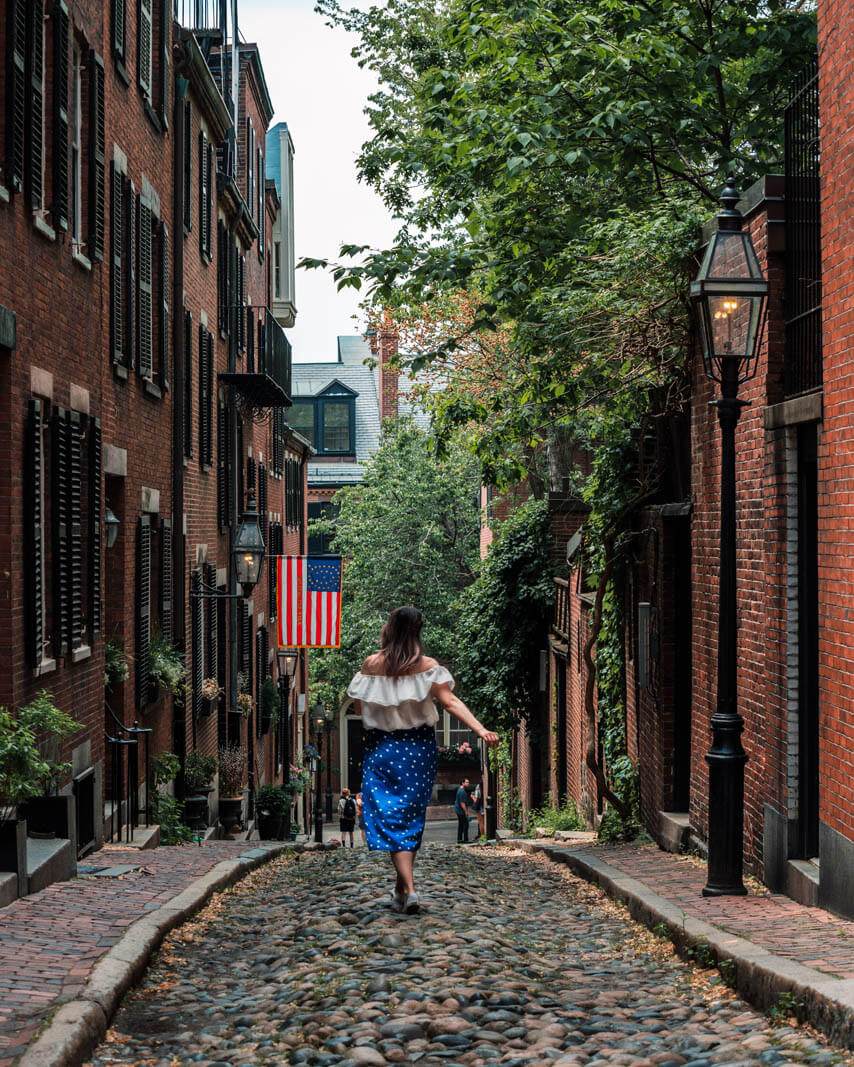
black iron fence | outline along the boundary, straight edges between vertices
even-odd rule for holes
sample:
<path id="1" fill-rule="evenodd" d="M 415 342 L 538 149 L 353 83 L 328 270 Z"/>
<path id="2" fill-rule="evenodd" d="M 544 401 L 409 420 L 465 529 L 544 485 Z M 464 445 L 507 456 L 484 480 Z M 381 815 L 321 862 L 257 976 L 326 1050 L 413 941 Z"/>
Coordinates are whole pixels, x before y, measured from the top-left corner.
<path id="1" fill-rule="evenodd" d="M 133 841 L 135 828 L 140 825 L 141 815 L 145 816 L 145 826 L 149 827 L 151 818 L 150 789 L 150 728 L 139 727 L 135 720 L 133 727 L 125 726 L 105 702 L 106 720 L 105 740 L 108 757 L 109 779 L 107 793 L 110 814 L 105 818 L 104 837 L 108 843 L 115 841 L 121 842 L 123 825 L 127 842 Z M 143 745 L 144 806 L 140 809 L 139 754 L 140 741 Z"/>
<path id="2" fill-rule="evenodd" d="M 794 81 L 785 111 L 785 218 L 786 238 L 784 395 L 790 397 L 819 389 L 822 385 L 821 258 L 819 105 L 817 61 L 812 61 Z"/>

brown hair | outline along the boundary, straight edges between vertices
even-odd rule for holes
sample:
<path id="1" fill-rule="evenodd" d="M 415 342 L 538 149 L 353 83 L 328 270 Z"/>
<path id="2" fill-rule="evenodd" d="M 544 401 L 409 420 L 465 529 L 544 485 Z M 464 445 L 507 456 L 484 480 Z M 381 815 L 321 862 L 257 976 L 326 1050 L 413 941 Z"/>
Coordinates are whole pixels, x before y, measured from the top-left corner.
<path id="1" fill-rule="evenodd" d="M 422 654 L 420 635 L 423 623 L 422 613 L 414 606 L 405 606 L 392 611 L 381 633 L 381 651 L 388 675 L 397 678 L 418 662 Z"/>

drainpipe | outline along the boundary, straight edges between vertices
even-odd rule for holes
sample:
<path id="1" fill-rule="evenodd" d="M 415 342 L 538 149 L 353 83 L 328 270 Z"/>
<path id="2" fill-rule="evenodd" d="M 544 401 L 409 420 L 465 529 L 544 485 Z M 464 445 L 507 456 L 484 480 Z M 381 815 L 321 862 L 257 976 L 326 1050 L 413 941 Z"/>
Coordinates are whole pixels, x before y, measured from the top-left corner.
<path id="1" fill-rule="evenodd" d="M 172 397 L 173 407 L 172 432 L 172 556 L 174 619 L 179 621 L 176 643 L 186 658 L 185 528 L 184 523 L 184 392 L 185 370 L 184 333 L 184 242 L 183 233 L 184 205 L 183 201 L 184 185 L 182 171 L 185 139 L 184 120 L 184 101 L 189 83 L 185 77 L 178 75 L 174 78 L 173 109 L 174 152 L 173 173 L 173 267 L 172 271 L 173 365 Z M 176 791 L 181 798 L 184 792 L 183 771 L 186 754 L 186 703 L 173 698 L 173 750 L 182 767 L 176 782 Z"/>

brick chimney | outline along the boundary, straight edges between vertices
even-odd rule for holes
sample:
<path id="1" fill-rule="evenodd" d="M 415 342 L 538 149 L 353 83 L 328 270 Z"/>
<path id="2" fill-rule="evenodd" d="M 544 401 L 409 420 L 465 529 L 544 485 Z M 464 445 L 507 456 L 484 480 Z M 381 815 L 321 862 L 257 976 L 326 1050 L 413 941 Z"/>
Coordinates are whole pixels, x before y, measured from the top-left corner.
<path id="1" fill-rule="evenodd" d="M 399 385 L 398 387 L 399 369 L 391 364 L 398 351 L 398 336 L 389 318 L 385 315 L 377 333 L 378 357 L 378 389 L 381 419 L 396 417 L 398 413 Z"/>

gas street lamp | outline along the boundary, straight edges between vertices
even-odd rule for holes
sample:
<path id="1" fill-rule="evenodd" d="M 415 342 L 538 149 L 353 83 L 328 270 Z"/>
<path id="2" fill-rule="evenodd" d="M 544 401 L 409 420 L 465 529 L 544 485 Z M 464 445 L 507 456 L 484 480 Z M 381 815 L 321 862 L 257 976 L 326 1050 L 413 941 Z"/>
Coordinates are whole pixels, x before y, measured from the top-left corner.
<path id="1" fill-rule="evenodd" d="M 326 724 L 326 710 L 321 702 L 317 702 L 312 708 L 311 717 L 311 723 L 316 734 L 318 751 L 314 821 L 315 828 L 314 841 L 319 844 L 323 841 L 322 777 L 321 769 L 323 749 L 323 734 Z"/>
<path id="2" fill-rule="evenodd" d="M 713 743 L 706 757 L 709 767 L 708 874 L 703 896 L 745 895 L 742 874 L 745 754 L 741 741 L 744 722 L 737 709 L 737 640 L 735 469 L 735 428 L 745 401 L 738 399 L 738 387 L 754 376 L 769 284 L 762 273 L 749 233 L 741 231 L 742 216 L 736 207 L 739 197 L 730 177 L 720 197 L 724 209 L 717 215 L 718 230 L 711 238 L 699 273 L 691 285 L 691 299 L 696 312 L 705 374 L 721 385 L 721 396 L 711 403 L 716 407 L 721 428 L 721 515 L 719 589 L 718 682 L 716 710 L 711 719 Z"/>
<path id="3" fill-rule="evenodd" d="M 258 581 L 265 554 L 265 547 L 260 527 L 254 494 L 250 494 L 248 503 L 234 536 L 232 551 L 236 578 L 243 588 L 244 595 L 248 594 Z"/>

